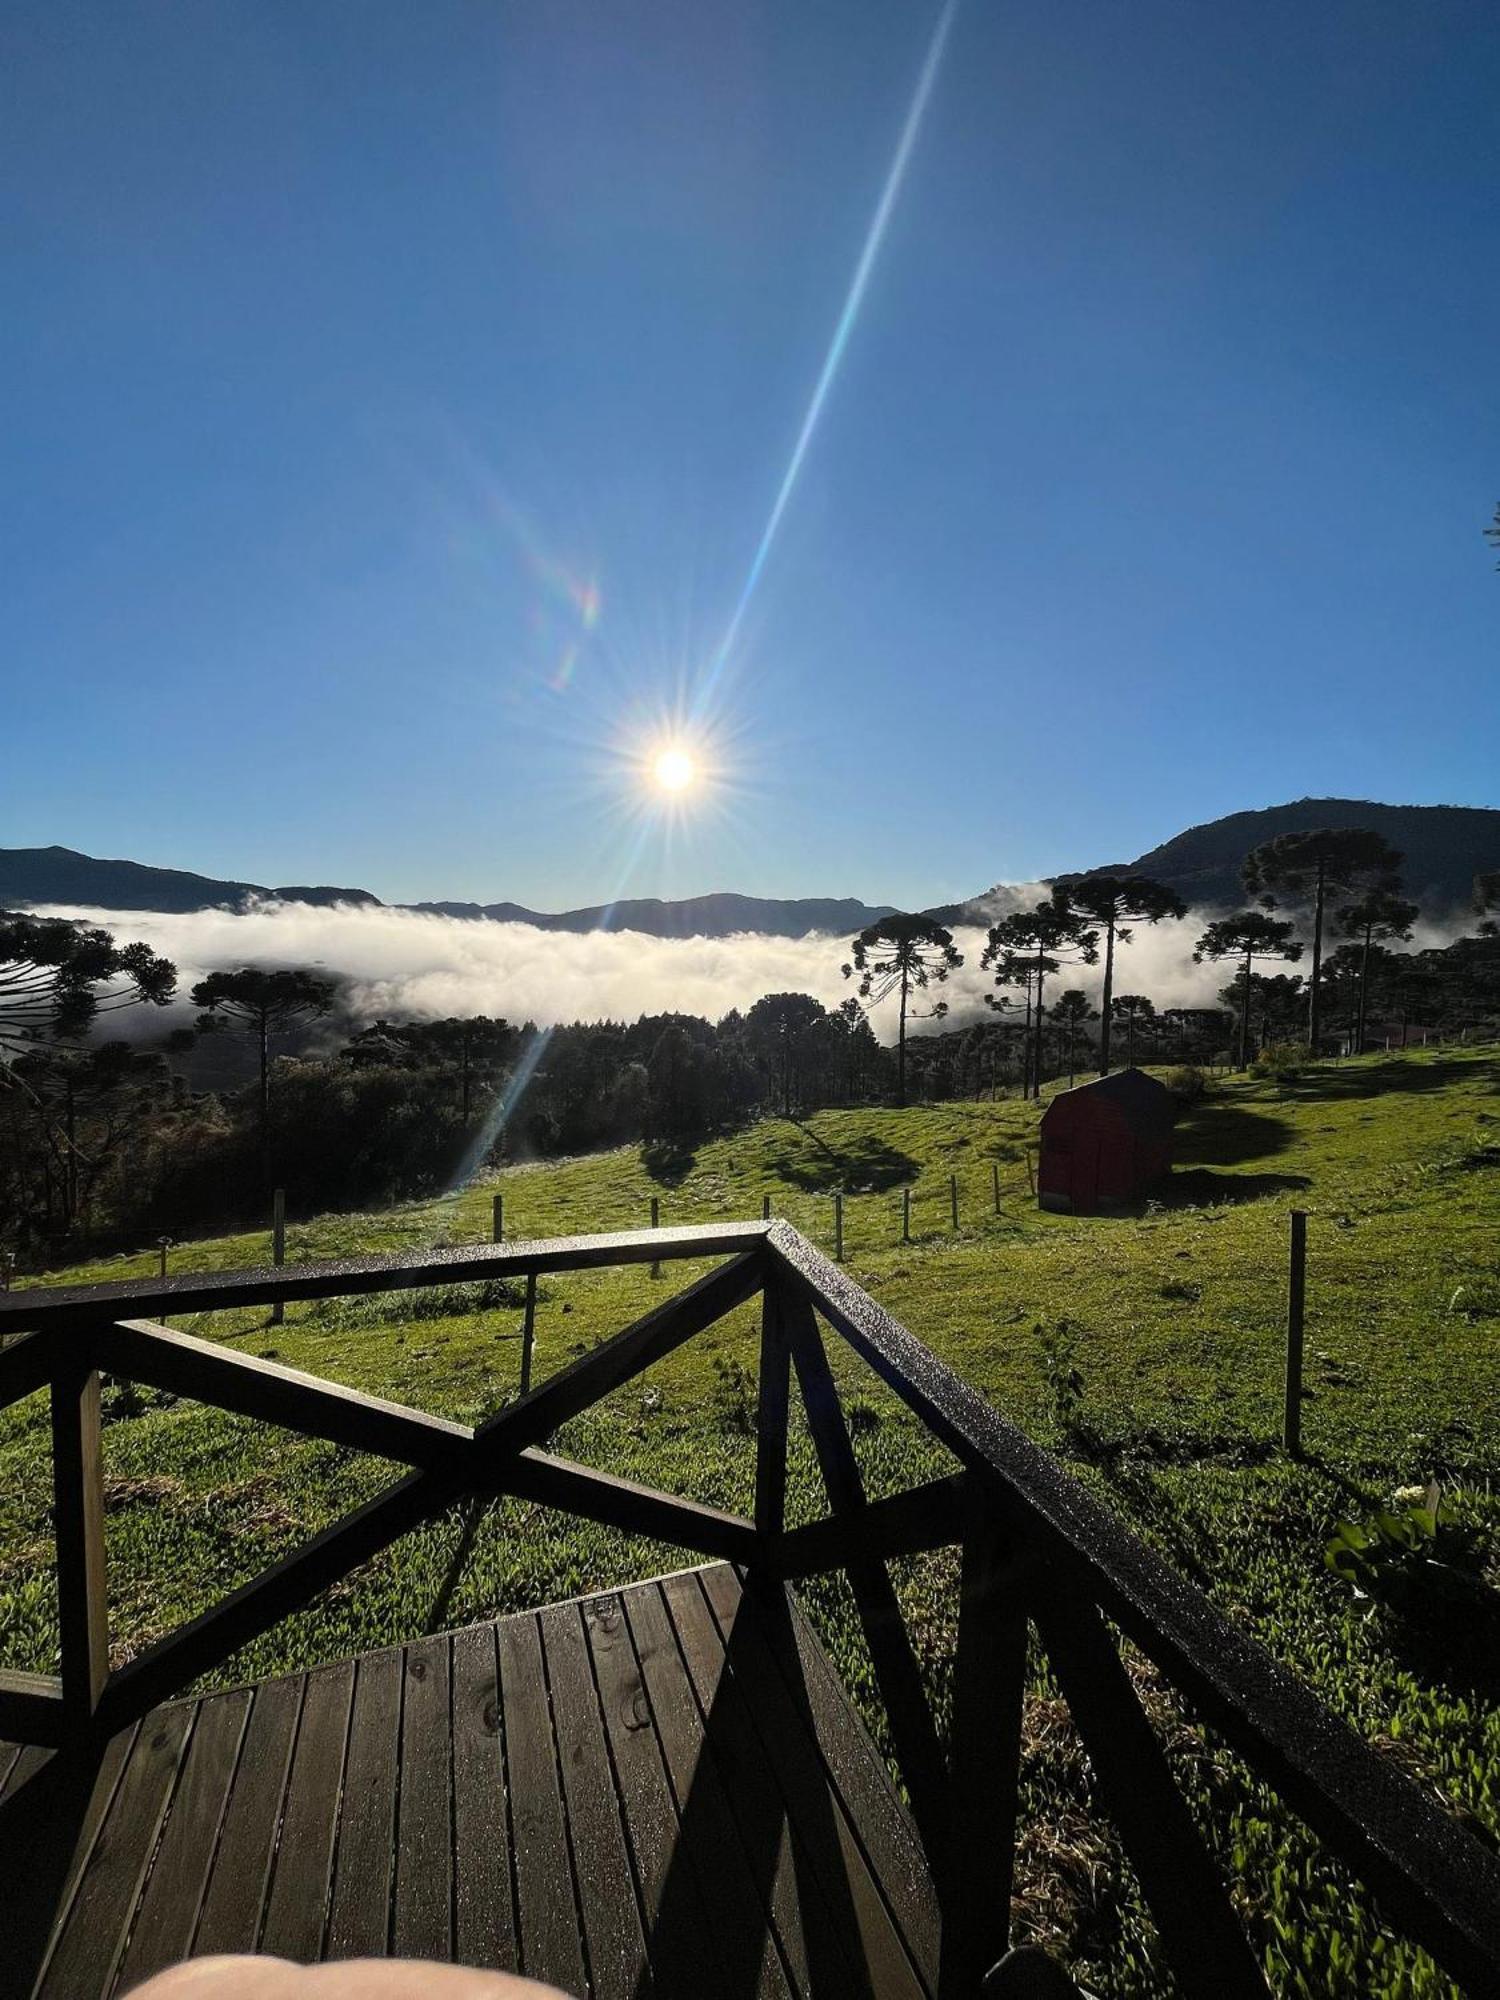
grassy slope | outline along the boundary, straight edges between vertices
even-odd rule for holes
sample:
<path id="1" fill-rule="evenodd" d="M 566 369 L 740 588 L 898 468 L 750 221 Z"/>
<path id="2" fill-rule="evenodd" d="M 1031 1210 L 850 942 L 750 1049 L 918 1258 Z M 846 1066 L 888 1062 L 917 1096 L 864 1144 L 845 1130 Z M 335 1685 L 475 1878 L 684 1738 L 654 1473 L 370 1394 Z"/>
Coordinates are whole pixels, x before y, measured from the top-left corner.
<path id="1" fill-rule="evenodd" d="M 804 1126 L 775 1121 L 710 1145 L 657 1180 L 628 1152 L 507 1173 L 507 1232 L 534 1235 L 641 1224 L 656 1192 L 666 1221 L 758 1214 L 761 1196 L 826 1245 L 833 1231 L 829 1188 L 846 1186 L 845 1251 L 852 1273 L 1017 1421 L 1063 1448 L 1042 1370 L 1038 1324 L 1074 1326 L 1088 1420 L 1120 1449 L 1082 1475 L 1359 1727 L 1490 1833 L 1500 1833 L 1500 1706 L 1494 1676 L 1454 1658 L 1414 1659 L 1381 1630 L 1355 1622 L 1319 1563 L 1321 1544 L 1354 1488 L 1373 1499 L 1435 1471 L 1464 1481 L 1470 1511 L 1493 1526 L 1500 1390 L 1496 1343 L 1500 1063 L 1485 1051 L 1377 1058 L 1326 1068 L 1298 1085 L 1232 1083 L 1181 1129 L 1172 1200 L 1138 1217 L 1088 1220 L 1040 1215 L 1026 1199 L 1023 1154 L 1035 1113 L 1016 1103 L 819 1114 Z M 163 1632 L 384 1481 L 394 1470 L 197 1408 L 115 1391 L 106 1439 L 116 1656 Z M 258 1674 L 675 1565 L 681 1557 L 515 1506 L 436 1522 L 244 1653 L 222 1679 Z M 1278 1990 L 1308 1994 L 1445 1992 L 1423 1959 L 1381 1934 L 1373 1916 L 1249 1780 L 1174 1730 L 1178 1767 L 1234 1872 Z M 192 1328 L 403 1400 L 471 1419 L 511 1394 L 517 1365 L 515 1301 L 467 1312 L 438 1294 L 292 1308 L 281 1329 L 245 1314 Z M 1159 1991 L 1148 1927 L 1107 1833 L 1088 1811 L 1088 1781 L 1039 1667 L 1027 1713 L 1024 1920 L 1080 1955 L 1103 1992 Z M 572 1426 L 560 1443 L 576 1456 L 719 1503 L 746 1507 L 754 1458 L 743 1412 L 756 1318 L 747 1309 Z M 0 1658 L 47 1669 L 56 1643 L 48 1564 L 46 1413 L 38 1397 L 0 1422 Z M 382 1215 L 322 1218 L 291 1230 L 292 1258 L 485 1237 L 492 1187 Z M 1310 1210 L 1308 1464 L 1289 1467 L 1268 1449 L 1279 1424 L 1285 1212 L 1294 1203 Z M 538 1318 L 538 1371 L 557 1366 L 663 1294 L 642 1269 L 547 1281 Z M 859 1444 L 872 1491 L 893 1489 L 938 1460 L 917 1429 L 852 1362 L 846 1387 L 864 1408 Z M 903 1567 L 902 1587 L 941 1714 L 952 1642 L 952 1563 L 937 1558 Z M 822 1584 L 812 1602 L 857 1692 L 869 1695 L 869 1670 L 845 1596 Z M 266 1255 L 262 1234 L 183 1247 L 177 1267 L 249 1263 Z M 794 1507 L 810 1515 L 818 1501 L 810 1453 L 795 1440 Z M 55 1275 L 71 1279 L 129 1275 L 155 1268 L 147 1256 Z M 899 1186 L 914 1181 L 913 1242 L 899 1242 Z M 957 1173 L 962 1229 L 950 1230 L 947 1176 Z M 991 1161 L 1001 1160 L 1002 1213 L 992 1213 Z"/>

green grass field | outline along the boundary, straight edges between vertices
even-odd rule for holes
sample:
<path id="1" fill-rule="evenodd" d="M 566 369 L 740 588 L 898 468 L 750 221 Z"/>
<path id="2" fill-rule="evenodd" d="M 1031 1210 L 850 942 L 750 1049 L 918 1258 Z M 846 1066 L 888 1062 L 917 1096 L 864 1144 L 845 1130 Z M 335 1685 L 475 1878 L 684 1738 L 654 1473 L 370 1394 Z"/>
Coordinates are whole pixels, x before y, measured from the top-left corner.
<path id="1" fill-rule="evenodd" d="M 1293 1082 L 1225 1081 L 1179 1127 L 1178 1170 L 1161 1201 L 1128 1218 L 1042 1216 L 1028 1197 L 1024 1153 L 1036 1113 L 1016 1102 L 818 1114 L 802 1124 L 772 1120 L 651 1172 L 634 1151 L 508 1171 L 502 1180 L 508 1237 L 644 1225 L 654 1193 L 666 1222 L 759 1215 L 762 1199 L 831 1249 L 833 1188 L 845 1189 L 845 1258 L 851 1273 L 1009 1416 L 1068 1456 L 1081 1477 L 1362 1732 L 1492 1842 L 1500 1837 L 1500 1669 L 1459 1644 L 1421 1645 L 1390 1624 L 1358 1618 L 1320 1557 L 1336 1519 L 1436 1475 L 1488 1538 L 1491 1581 L 1500 1576 L 1500 1059 L 1494 1049 L 1375 1057 L 1320 1068 Z M 400 1470 L 154 1394 L 109 1387 L 105 1439 L 112 1621 L 117 1662 L 223 1594 Z M 217 1679 L 256 1676 L 679 1566 L 682 1556 L 511 1502 L 476 1515 L 461 1509 L 407 1539 L 236 1658 Z M 1175 1767 L 1224 1863 L 1279 1994 L 1425 1996 L 1452 1991 L 1422 1956 L 1381 1930 L 1376 1912 L 1246 1773 L 1174 1717 L 1169 1699 L 1137 1662 L 1144 1698 L 1166 1725 Z M 294 1306 L 279 1328 L 257 1313 L 173 1323 L 382 1394 L 472 1421 L 514 1394 L 519 1357 L 517 1298 L 482 1299 L 474 1289 Z M 1039 1659 L 1026 1711 L 1021 1930 L 1058 1943 L 1100 1994 L 1167 1991 L 1137 1890 L 1090 1798 L 1090 1778 Z M 567 1428 L 557 1447 L 587 1462 L 740 1510 L 750 1505 L 755 1314 L 745 1309 Z M 46 1407 L 38 1396 L 0 1417 L 0 1660 L 45 1671 L 56 1668 Z M 670 1266 L 544 1280 L 538 1316 L 538 1375 L 584 1351 L 694 1272 Z M 493 1182 L 448 1200 L 293 1225 L 289 1258 L 488 1239 Z M 879 1385 L 848 1358 L 839 1365 L 871 1493 L 892 1491 L 941 1464 L 940 1455 Z M 1279 1454 L 1287 1212 L 1309 1211 L 1306 1460 L 1292 1465 Z M 940 1718 L 946 1714 L 956 1583 L 951 1557 L 900 1564 L 898 1581 Z M 877 1730 L 871 1675 L 846 1592 L 830 1581 L 806 1599 Z M 1062 1321 L 1085 1386 L 1071 1432 L 1061 1425 L 1042 1360 Z M 264 1233 L 178 1247 L 174 1270 L 265 1262 Z M 818 1480 L 806 1439 L 793 1429 L 792 1517 L 820 1512 Z M 155 1251 L 48 1276 L 51 1283 L 149 1274 Z M 913 1186 L 911 1243 L 901 1242 L 900 1188 Z M 949 1175 L 959 1178 L 960 1229 L 950 1226 Z"/>

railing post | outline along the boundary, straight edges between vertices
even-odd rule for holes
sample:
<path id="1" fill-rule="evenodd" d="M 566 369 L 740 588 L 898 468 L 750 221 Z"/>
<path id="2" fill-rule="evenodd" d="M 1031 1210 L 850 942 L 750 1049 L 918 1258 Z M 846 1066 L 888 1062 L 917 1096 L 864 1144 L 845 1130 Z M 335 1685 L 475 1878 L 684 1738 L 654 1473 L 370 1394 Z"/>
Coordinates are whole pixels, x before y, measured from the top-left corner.
<path id="1" fill-rule="evenodd" d="M 650 1227 L 654 1231 L 660 1227 L 660 1201 L 658 1196 L 653 1194 L 650 1199 Z M 659 1260 L 651 1262 L 650 1275 L 653 1279 L 660 1278 L 661 1274 L 661 1265 Z"/>
<path id="2" fill-rule="evenodd" d="M 979 1991 L 983 1975 L 1008 1949 L 1015 1852 L 1020 1749 L 1028 1631 L 1019 1564 L 978 1483 L 970 1478 L 965 1503 L 950 1763 L 952 1804 L 951 1871 L 942 1888 L 941 2000 L 963 2000 Z"/>
<path id="3" fill-rule="evenodd" d="M 63 1696 L 71 1725 L 78 1729 L 91 1721 L 108 1676 L 108 1626 L 101 1443 L 100 1378 L 96 1370 L 63 1362 L 54 1376 L 51 1393 L 55 1529 Z"/>
<path id="4" fill-rule="evenodd" d="M 835 1245 L 835 1260 L 843 1262 L 843 1192 L 836 1191 L 834 1195 Z"/>
<path id="5" fill-rule="evenodd" d="M 524 1396 L 529 1393 L 531 1385 L 537 1290 L 537 1275 L 534 1270 L 527 1273 L 524 1312 L 520 1384 L 520 1394 Z"/>
<path id="6" fill-rule="evenodd" d="M 504 1237 L 504 1201 L 503 1194 L 497 1192 L 492 1199 L 492 1241 L 497 1244 L 502 1242 Z"/>
<path id="7" fill-rule="evenodd" d="M 1284 1447 L 1289 1456 L 1300 1456 L 1305 1290 L 1306 1227 L 1307 1217 L 1305 1211 L 1292 1210 L 1290 1216 L 1287 1340 L 1284 1414 Z"/>
<path id="8" fill-rule="evenodd" d="M 768 1268 L 763 1291 L 757 1422 L 757 1457 L 754 1514 L 756 1530 L 766 1541 L 780 1536 L 784 1528 L 790 1359 L 784 1291 L 772 1268 Z"/>
<path id="9" fill-rule="evenodd" d="M 272 1253 L 273 1265 L 280 1270 L 285 1264 L 285 1190 L 278 1187 L 273 1191 L 272 1220 Z M 284 1302 L 278 1297 L 272 1304 L 271 1323 L 278 1326 L 284 1323 Z"/>

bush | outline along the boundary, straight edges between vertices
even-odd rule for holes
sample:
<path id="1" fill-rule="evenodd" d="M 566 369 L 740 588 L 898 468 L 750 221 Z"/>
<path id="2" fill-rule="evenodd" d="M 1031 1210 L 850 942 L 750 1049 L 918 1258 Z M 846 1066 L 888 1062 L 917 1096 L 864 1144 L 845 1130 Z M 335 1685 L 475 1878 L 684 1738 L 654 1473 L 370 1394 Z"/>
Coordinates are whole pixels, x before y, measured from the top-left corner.
<path id="1" fill-rule="evenodd" d="M 1178 1065 L 1168 1070 L 1163 1078 L 1166 1087 L 1183 1106 L 1190 1105 L 1208 1094 L 1210 1087 L 1210 1078 L 1204 1070 L 1194 1065 Z"/>
<path id="2" fill-rule="evenodd" d="M 1255 1074 L 1277 1081 L 1292 1081 L 1301 1074 L 1307 1058 L 1307 1051 L 1301 1044 L 1284 1042 L 1270 1045 L 1257 1054 L 1251 1066 Z"/>

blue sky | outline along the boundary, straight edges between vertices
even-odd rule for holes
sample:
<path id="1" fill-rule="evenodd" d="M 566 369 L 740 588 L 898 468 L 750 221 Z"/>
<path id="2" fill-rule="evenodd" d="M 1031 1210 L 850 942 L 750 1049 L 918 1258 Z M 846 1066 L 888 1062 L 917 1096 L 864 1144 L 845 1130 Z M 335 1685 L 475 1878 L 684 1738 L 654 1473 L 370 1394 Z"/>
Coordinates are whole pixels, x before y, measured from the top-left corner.
<path id="1" fill-rule="evenodd" d="M 1310 792 L 1495 805 L 1500 580 L 1480 533 L 1500 497 L 1500 12 L 1483 5 L 961 2 L 891 219 L 796 482 L 723 670 L 702 694 L 796 441 L 939 17 L 933 5 L 510 0 L 170 6 L 33 0 L 0 16 L 0 622 L 3 844 L 51 843 L 269 881 L 345 881 L 393 898 L 479 896 L 556 907 L 627 893 L 842 893 L 912 903 L 1135 853 L 1193 821 Z M 676 818 L 651 808 L 631 757 L 687 712 L 716 775 Z"/>

